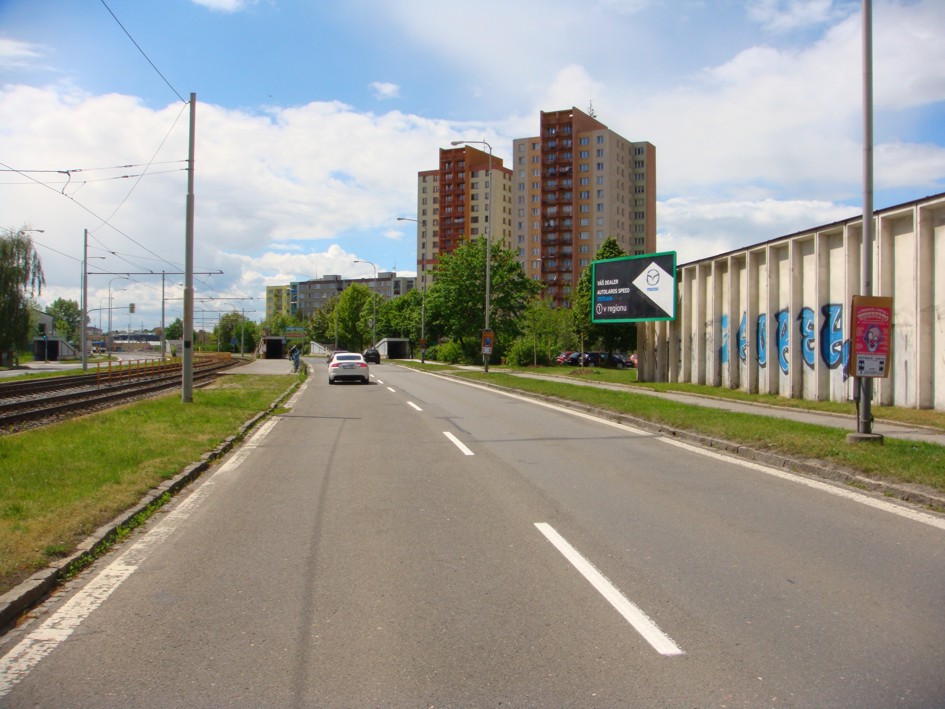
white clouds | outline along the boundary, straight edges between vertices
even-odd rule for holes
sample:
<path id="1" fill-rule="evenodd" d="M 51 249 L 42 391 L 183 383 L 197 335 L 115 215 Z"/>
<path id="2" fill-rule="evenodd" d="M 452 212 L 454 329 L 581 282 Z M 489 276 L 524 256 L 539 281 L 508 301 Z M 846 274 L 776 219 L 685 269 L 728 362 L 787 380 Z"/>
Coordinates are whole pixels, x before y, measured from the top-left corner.
<path id="1" fill-rule="evenodd" d="M 840 11 L 833 0 L 749 0 L 747 7 L 748 15 L 765 29 L 774 32 L 788 32 L 809 27 L 821 25 L 837 17 Z"/>
<path id="2" fill-rule="evenodd" d="M 783 200 L 761 199 L 725 201 L 691 199 L 679 197 L 660 202 L 658 210 L 660 229 L 658 249 L 678 251 L 680 263 L 697 260 L 801 230 L 855 216 L 857 209 L 829 202 L 813 200 Z"/>
<path id="3" fill-rule="evenodd" d="M 384 100 L 396 98 L 399 98 L 400 94 L 400 87 L 396 84 L 385 82 L 372 82 L 369 87 L 377 100 Z"/>
<path id="4" fill-rule="evenodd" d="M 196 4 L 207 8 L 211 10 L 231 13 L 240 11 L 244 9 L 249 5 L 254 4 L 255 0 L 191 0 Z"/>
<path id="5" fill-rule="evenodd" d="M 9 68 L 27 66 L 44 55 L 44 49 L 39 45 L 0 37 L 0 68 L 9 69 Z"/>
<path id="6" fill-rule="evenodd" d="M 436 164 L 436 149 L 459 131 L 445 124 L 395 112 L 378 115 L 358 113 L 341 103 L 330 102 L 273 110 L 267 115 L 255 115 L 207 104 L 197 104 L 196 165 L 196 268 L 200 271 L 224 270 L 224 274 L 205 279 L 216 291 L 261 296 L 265 284 L 304 279 L 327 273 L 349 274 L 367 238 L 398 244 L 404 235 L 391 227 L 396 216 L 416 209 L 416 171 Z M 2 160 L 18 170 L 53 170 L 33 176 L 52 185 L 50 189 L 20 177 L 6 178 L 0 201 L 2 210 L 47 231 L 40 245 L 49 284 L 48 301 L 60 296 L 77 298 L 82 227 L 93 229 L 90 255 L 109 255 L 106 261 L 93 261 L 92 271 L 182 270 L 186 178 L 181 161 L 187 154 L 187 111 L 179 103 L 154 112 L 132 97 L 61 94 L 52 88 L 9 87 L 0 94 L 0 121 L 9 131 L 0 138 Z M 178 171 L 143 179 L 110 223 L 121 232 L 100 225 L 129 194 L 130 181 L 97 182 L 97 167 L 146 163 L 170 129 L 170 136 L 155 161 L 171 163 L 153 169 Z M 140 314 L 159 311 L 159 279 L 136 276 L 153 287 L 135 285 Z M 90 302 L 95 302 L 105 278 L 90 277 Z M 65 177 L 56 170 L 75 169 L 66 197 L 60 193 Z M 126 168 L 110 175 L 136 172 Z"/>
<path id="7" fill-rule="evenodd" d="M 576 106 L 587 112 L 591 102 L 597 97 L 605 93 L 605 86 L 599 81 L 594 79 L 584 67 L 577 65 L 569 65 L 554 74 L 549 85 L 535 107 L 533 115 L 538 115 L 539 110 L 554 110 L 568 108 Z"/>

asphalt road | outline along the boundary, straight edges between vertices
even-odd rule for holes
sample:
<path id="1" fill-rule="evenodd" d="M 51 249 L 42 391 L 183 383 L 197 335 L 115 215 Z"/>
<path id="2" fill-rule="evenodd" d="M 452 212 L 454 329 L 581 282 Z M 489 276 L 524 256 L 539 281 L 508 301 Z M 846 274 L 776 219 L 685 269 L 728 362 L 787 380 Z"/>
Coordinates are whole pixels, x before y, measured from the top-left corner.
<path id="1" fill-rule="evenodd" d="M 0 707 L 65 707 L 662 706 L 941 707 L 945 699 L 945 519 L 831 485 L 814 484 L 592 418 L 390 365 L 374 366 L 375 383 L 328 386 L 323 364 L 284 414 L 272 422 L 148 525 L 45 606 L 0 649 Z"/>

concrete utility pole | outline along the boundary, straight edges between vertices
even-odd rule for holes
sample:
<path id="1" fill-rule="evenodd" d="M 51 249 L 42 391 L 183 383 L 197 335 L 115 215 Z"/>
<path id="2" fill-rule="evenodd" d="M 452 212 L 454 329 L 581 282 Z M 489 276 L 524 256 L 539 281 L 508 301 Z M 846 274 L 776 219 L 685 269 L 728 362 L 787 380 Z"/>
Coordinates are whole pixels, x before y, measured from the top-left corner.
<path id="1" fill-rule="evenodd" d="M 871 0 L 863 0 L 862 5 L 863 97 L 864 133 L 863 168 L 863 217 L 861 255 L 861 293 L 865 296 L 873 296 L 873 255 L 874 235 L 873 212 L 873 150 L 872 31 Z M 873 392 L 873 379 L 869 377 L 858 377 L 860 400 L 857 434 L 872 435 L 872 422 L 871 403 Z"/>
<path id="2" fill-rule="evenodd" d="M 188 168 L 188 190 L 186 200 L 184 305 L 182 371 L 182 403 L 191 403 L 193 398 L 193 312 L 194 291 L 193 286 L 194 216 L 194 168 L 196 109 L 196 93 L 190 93 L 190 122 Z"/>

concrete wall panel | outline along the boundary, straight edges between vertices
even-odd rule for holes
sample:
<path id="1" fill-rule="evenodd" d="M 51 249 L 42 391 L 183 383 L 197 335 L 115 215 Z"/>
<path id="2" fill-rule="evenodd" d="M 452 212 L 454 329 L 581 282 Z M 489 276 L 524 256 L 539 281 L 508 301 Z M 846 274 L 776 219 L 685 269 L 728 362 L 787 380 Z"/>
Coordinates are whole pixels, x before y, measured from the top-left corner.
<path id="1" fill-rule="evenodd" d="M 849 310 L 852 296 L 860 292 L 862 219 L 851 219 L 678 267 L 679 299 L 678 320 L 666 325 L 666 333 L 653 338 L 660 380 L 693 382 L 813 400 L 849 401 L 853 390 L 849 370 Z M 873 295 L 894 297 L 893 352 L 890 377 L 875 382 L 875 403 L 945 410 L 945 195 L 941 194 L 877 212 L 873 258 Z"/>

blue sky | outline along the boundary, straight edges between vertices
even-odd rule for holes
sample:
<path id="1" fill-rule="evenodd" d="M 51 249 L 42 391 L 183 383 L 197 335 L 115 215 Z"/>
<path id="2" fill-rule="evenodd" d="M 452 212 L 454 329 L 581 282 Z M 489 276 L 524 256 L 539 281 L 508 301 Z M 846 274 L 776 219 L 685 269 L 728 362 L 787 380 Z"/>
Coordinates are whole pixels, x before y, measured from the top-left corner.
<path id="1" fill-rule="evenodd" d="M 255 320 L 264 317 L 264 286 L 330 274 L 371 275 L 370 260 L 381 270 L 416 271 L 413 225 L 395 219 L 415 212 L 416 172 L 436 167 L 439 149 L 454 139 L 489 140 L 497 156 L 509 160 L 513 139 L 536 134 L 540 111 L 593 105 L 599 119 L 630 140 L 649 140 L 657 147 L 658 250 L 676 250 L 680 263 L 855 215 L 862 208 L 861 0 L 520 0 L 516 2 L 445 0 L 161 0 L 0 0 L 0 163 L 0 206 L 4 228 L 33 227 L 48 280 L 41 301 L 78 297 L 83 229 L 91 231 L 89 295 L 90 308 L 100 307 L 112 272 L 182 270 L 188 112 L 181 98 L 197 93 L 196 269 L 224 273 L 197 277 L 209 323 L 214 311 L 244 307 Z M 875 172 L 877 209 L 945 190 L 945 5 L 941 0 L 874 0 Z M 115 282 L 116 303 L 137 302 L 133 327 L 159 324 L 160 276 Z M 168 277 L 168 298 L 176 297 L 174 278 Z"/>

